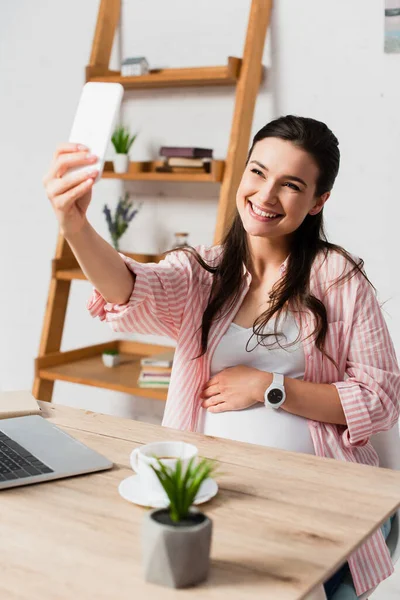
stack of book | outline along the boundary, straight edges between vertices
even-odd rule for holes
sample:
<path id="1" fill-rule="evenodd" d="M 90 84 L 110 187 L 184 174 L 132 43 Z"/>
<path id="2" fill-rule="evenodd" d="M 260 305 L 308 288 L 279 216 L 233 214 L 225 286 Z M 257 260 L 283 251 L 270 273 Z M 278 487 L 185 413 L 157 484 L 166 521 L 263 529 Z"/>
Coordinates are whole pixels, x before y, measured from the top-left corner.
<path id="1" fill-rule="evenodd" d="M 164 389 L 168 388 L 170 381 L 174 352 L 172 348 L 171 350 L 154 356 L 146 357 L 141 359 L 141 370 L 138 382 L 138 387 L 147 388 L 159 388 Z"/>
<path id="2" fill-rule="evenodd" d="M 172 147 L 162 146 L 159 153 L 164 160 L 164 164 L 161 166 L 156 168 L 156 171 L 178 173 L 194 173 L 211 172 L 211 162 L 213 155 L 213 150 L 208 148 L 182 147 Z"/>

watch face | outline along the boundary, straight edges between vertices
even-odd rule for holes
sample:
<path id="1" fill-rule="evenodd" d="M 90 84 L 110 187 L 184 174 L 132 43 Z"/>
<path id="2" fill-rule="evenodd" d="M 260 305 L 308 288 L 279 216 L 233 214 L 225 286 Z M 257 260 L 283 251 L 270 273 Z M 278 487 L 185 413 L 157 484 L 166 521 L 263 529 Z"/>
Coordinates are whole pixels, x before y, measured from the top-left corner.
<path id="1" fill-rule="evenodd" d="M 282 390 L 278 388 L 273 388 L 268 394 L 268 401 L 272 404 L 278 404 L 283 398 L 283 394 Z"/>

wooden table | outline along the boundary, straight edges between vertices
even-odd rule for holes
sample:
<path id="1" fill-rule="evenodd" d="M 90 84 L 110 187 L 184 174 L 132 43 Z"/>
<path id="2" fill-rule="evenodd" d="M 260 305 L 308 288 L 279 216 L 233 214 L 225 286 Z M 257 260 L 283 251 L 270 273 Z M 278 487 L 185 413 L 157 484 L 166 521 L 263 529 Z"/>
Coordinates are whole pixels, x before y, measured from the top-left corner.
<path id="1" fill-rule="evenodd" d="M 0 497 L 0 599 L 56 600 L 76 598 L 80 600 L 170 599 L 185 598 L 300 600 L 330 576 L 361 543 L 396 510 L 400 503 L 400 472 L 386 470 L 218 439 L 90 412 L 42 403 L 45 416 L 75 437 L 113 460 L 116 466 L 110 471 L 2 491 Z M 178 591 L 148 584 L 143 581 L 141 567 L 140 528 L 145 510 L 122 499 L 118 493 L 118 482 L 130 475 L 129 454 L 137 445 L 161 439 L 178 439 L 192 442 L 199 447 L 200 455 L 220 460 L 219 494 L 203 508 L 213 520 L 212 567 L 209 580 L 199 587 Z"/>

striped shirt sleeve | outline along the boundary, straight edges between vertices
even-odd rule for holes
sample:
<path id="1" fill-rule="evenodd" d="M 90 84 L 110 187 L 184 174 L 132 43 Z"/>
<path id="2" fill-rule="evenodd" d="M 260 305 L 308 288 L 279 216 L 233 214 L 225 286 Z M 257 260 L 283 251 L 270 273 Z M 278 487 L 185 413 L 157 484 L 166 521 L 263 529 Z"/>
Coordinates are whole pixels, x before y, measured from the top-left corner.
<path id="1" fill-rule="evenodd" d="M 113 330 L 117 332 L 132 332 L 136 333 L 164 335 L 173 339 L 177 339 L 182 321 L 184 309 L 189 295 L 189 290 L 192 279 L 191 263 L 186 253 L 180 250 L 169 254 L 158 263 L 140 263 L 120 254 L 126 265 L 136 275 L 134 289 L 128 302 L 124 304 L 116 304 L 108 303 L 95 288 L 87 304 L 87 308 L 92 316 L 107 321 Z"/>
<path id="2" fill-rule="evenodd" d="M 371 435 L 389 429 L 395 424 L 399 417 L 400 373 L 393 344 L 383 315 L 374 291 L 368 282 L 360 273 L 353 277 L 353 283 L 356 287 L 354 312 L 351 327 L 346 369 L 347 380 L 332 384 L 337 388 L 347 421 L 347 427 L 343 436 L 344 446 L 364 446 Z"/>

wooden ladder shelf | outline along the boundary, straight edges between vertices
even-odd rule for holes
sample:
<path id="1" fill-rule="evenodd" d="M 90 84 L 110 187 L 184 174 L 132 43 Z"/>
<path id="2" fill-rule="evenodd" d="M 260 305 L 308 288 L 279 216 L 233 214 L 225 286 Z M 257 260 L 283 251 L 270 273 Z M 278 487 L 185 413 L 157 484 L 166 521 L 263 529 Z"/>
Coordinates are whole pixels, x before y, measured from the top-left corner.
<path id="1" fill-rule="evenodd" d="M 214 239 L 214 243 L 220 242 L 233 214 L 236 194 L 247 155 L 256 100 L 262 76 L 262 58 L 266 34 L 270 19 L 272 0 L 252 0 L 251 5 L 242 59 L 229 57 L 225 66 L 172 69 L 162 69 L 139 77 L 122 77 L 120 72 L 110 70 L 109 65 L 114 37 L 120 18 L 121 0 L 101 0 L 99 9 L 89 65 L 86 68 L 86 81 L 120 82 L 128 90 L 148 88 L 198 86 L 235 86 L 236 96 L 226 161 L 213 161 L 210 173 L 195 174 L 163 173 L 155 171 L 158 162 L 130 163 L 129 172 L 121 175 L 114 174 L 111 163 L 106 163 L 103 177 L 145 181 L 221 182 L 220 193 Z M 66 240 L 59 233 L 51 278 L 38 356 L 35 361 L 35 375 L 32 394 L 39 400 L 51 401 L 55 381 L 62 380 L 163 400 L 167 395 L 165 390 L 138 388 L 137 381 L 140 369 L 140 358 L 166 350 L 166 346 L 123 341 L 114 341 L 65 352 L 60 351 L 70 289 L 72 280 L 85 278 Z M 112 348 L 121 350 L 121 365 L 112 369 L 103 366 L 101 356 L 103 350 Z M 158 261 L 158 256 L 139 254 L 128 254 L 134 259 L 143 262 Z"/>

